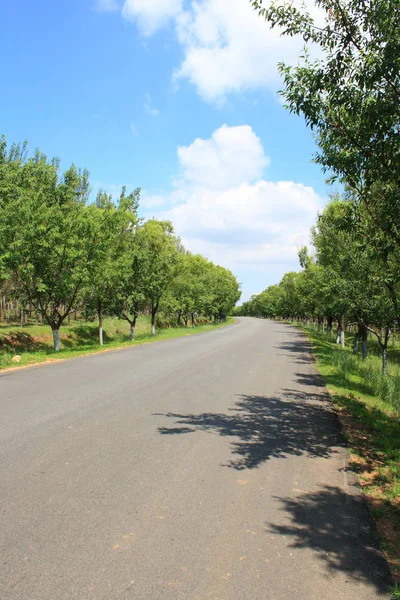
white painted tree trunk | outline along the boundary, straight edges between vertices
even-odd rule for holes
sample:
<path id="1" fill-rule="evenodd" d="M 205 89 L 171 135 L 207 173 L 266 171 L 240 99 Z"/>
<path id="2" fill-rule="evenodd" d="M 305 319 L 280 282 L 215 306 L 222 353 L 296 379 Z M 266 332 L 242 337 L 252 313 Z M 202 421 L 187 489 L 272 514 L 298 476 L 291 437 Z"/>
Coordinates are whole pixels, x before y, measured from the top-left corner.
<path id="1" fill-rule="evenodd" d="M 130 340 L 133 341 L 135 336 L 135 326 L 134 324 L 130 324 Z"/>
<path id="2" fill-rule="evenodd" d="M 103 303 L 99 302 L 97 307 L 98 315 L 99 326 L 98 330 L 99 336 L 99 342 L 100 346 L 102 346 L 104 342 L 103 341 L 103 317 L 102 304 Z"/>
<path id="3" fill-rule="evenodd" d="M 154 338 L 156 332 L 155 331 L 155 324 L 152 324 L 151 329 L 151 334 Z"/>
<path id="4" fill-rule="evenodd" d="M 59 352 L 60 350 L 60 333 L 59 329 L 54 329 L 53 332 L 53 338 L 54 348 L 56 352 Z"/>
<path id="5" fill-rule="evenodd" d="M 387 374 L 387 349 L 386 347 L 382 349 L 382 374 L 385 375 Z"/>
<path id="6" fill-rule="evenodd" d="M 340 340 L 342 349 L 346 348 L 345 347 L 345 320 L 344 316 L 341 317 L 340 332 Z"/>
<path id="7" fill-rule="evenodd" d="M 353 344 L 353 354 L 358 354 L 359 340 L 360 336 L 359 332 L 356 332 L 354 337 Z"/>
<path id="8" fill-rule="evenodd" d="M 364 325 L 361 330 L 362 348 L 362 358 L 364 361 L 367 357 L 368 351 L 368 333 L 367 329 Z"/>

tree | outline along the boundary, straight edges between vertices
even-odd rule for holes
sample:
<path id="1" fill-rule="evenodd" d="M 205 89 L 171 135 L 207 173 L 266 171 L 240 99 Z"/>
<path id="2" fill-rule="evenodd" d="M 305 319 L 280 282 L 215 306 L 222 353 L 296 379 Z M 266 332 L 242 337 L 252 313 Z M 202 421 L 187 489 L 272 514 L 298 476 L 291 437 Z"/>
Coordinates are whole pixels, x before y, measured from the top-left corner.
<path id="1" fill-rule="evenodd" d="M 136 246 L 138 266 L 140 270 L 140 286 L 144 299 L 149 302 L 151 311 L 151 325 L 152 335 L 155 335 L 156 316 L 160 306 L 160 301 L 168 292 L 176 274 L 178 255 L 182 250 L 179 239 L 175 236 L 172 224 L 168 221 L 159 221 L 152 218 L 136 229 Z"/>
<path id="2" fill-rule="evenodd" d="M 60 327 L 73 308 L 79 293 L 88 279 L 94 251 L 93 222 L 85 207 L 89 192 L 88 171 L 80 172 L 73 166 L 60 177 L 58 160 L 50 161 L 37 150 L 31 159 L 27 155 L 25 146 L 12 146 L 7 154 L 3 141 L 0 154 L 0 237 L 3 241 L 1 264 L 14 277 L 21 289 L 21 294 L 45 319 L 53 331 L 54 349 L 60 351 Z"/>
<path id="3" fill-rule="evenodd" d="M 392 300 L 388 288 L 385 284 L 387 273 L 380 263 L 373 247 L 363 239 L 357 227 L 346 226 L 346 222 L 352 219 L 352 207 L 351 203 L 335 198 L 326 208 L 319 218 L 316 226 L 313 230 L 313 242 L 317 250 L 317 260 L 324 268 L 330 280 L 337 289 L 336 301 L 341 313 L 357 323 L 359 328 L 359 334 L 363 342 L 363 359 L 366 355 L 367 329 L 375 334 L 378 340 L 382 353 L 382 372 L 386 373 L 387 348 L 390 332 L 396 317 Z M 340 328 L 344 330 L 344 323 Z"/>
<path id="4" fill-rule="evenodd" d="M 178 326 L 182 318 L 186 327 L 190 317 L 194 328 L 196 314 L 203 314 L 207 312 L 209 303 L 211 290 L 209 288 L 209 274 L 211 270 L 210 264 L 205 258 L 200 255 L 194 255 L 189 252 L 180 252 L 178 258 L 176 275 L 173 281 L 168 299 L 169 311 L 177 313 L 178 321 Z"/>
<path id="5" fill-rule="evenodd" d="M 127 272 L 133 265 L 132 239 L 138 220 L 137 215 L 140 193 L 139 188 L 127 196 L 125 186 L 122 190 L 117 206 L 113 202 L 111 196 L 100 190 L 97 195 L 95 205 L 91 206 L 96 230 L 96 240 L 95 251 L 87 295 L 87 304 L 97 311 L 99 326 L 99 343 L 103 346 L 103 317 L 104 311 L 110 313 L 114 312 L 116 307 L 115 298 L 115 290 L 121 291 L 121 283 L 125 280 Z"/>
<path id="6" fill-rule="evenodd" d="M 231 271 L 221 266 L 211 264 L 210 262 L 208 280 L 209 298 L 207 304 L 206 309 L 215 320 L 221 322 L 225 321 L 227 317 L 234 307 L 241 295 L 240 286 L 236 278 Z"/>

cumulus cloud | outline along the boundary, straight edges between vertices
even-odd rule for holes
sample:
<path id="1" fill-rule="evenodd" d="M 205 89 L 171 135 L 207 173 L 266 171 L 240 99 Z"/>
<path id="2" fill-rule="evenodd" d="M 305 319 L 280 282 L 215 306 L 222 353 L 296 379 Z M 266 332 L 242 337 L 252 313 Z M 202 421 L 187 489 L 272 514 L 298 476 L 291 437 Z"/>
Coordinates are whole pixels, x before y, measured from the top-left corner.
<path id="1" fill-rule="evenodd" d="M 189 147 L 178 147 L 178 156 L 181 169 L 181 178 L 186 184 L 211 190 L 216 189 L 225 189 L 239 185 L 246 181 L 251 181 L 261 176 L 264 169 L 269 163 L 269 159 L 265 154 L 260 139 L 256 136 L 251 127 L 247 125 L 234 127 L 224 125 L 213 133 L 210 139 L 206 140 L 197 138 Z"/>
<path id="2" fill-rule="evenodd" d="M 245 183 L 240 186 L 218 191 L 206 188 L 196 188 L 190 191 L 186 202 L 173 207 L 167 211 L 177 230 L 187 237 L 200 238 L 216 243 L 227 243 L 236 247 L 257 244 L 278 244 L 283 248 L 292 247 L 308 241 L 310 225 L 315 217 L 319 204 L 319 199 L 312 188 L 290 181 L 270 182 L 262 180 L 253 184 Z"/>
<path id="3" fill-rule="evenodd" d="M 149 36 L 153 34 L 162 27 L 166 25 L 170 20 L 177 17 L 182 10 L 182 0 L 125 0 L 122 11 L 123 17 L 131 21 L 136 21 L 143 34 Z"/>
<path id="4" fill-rule="evenodd" d="M 224 125 L 213 133 L 209 139 L 196 139 L 191 145 L 178 148 L 179 172 L 175 180 L 175 189 L 169 194 L 143 197 L 145 207 L 159 218 L 171 220 L 188 249 L 194 252 L 200 252 L 210 259 L 231 269 L 246 278 L 251 271 L 266 271 L 279 266 L 280 273 L 297 267 L 297 252 L 300 246 L 308 243 L 310 227 L 324 201 L 312 188 L 292 181 L 269 181 L 263 177 L 264 171 L 269 162 L 260 140 L 250 126 L 229 127 Z"/>
<path id="5" fill-rule="evenodd" d="M 177 19 L 177 37 L 184 51 L 183 63 L 175 70 L 175 79 L 186 78 L 195 86 L 199 94 L 207 101 L 221 101 L 230 92 L 239 92 L 246 89 L 268 88 L 275 91 L 279 81 L 277 66 L 278 61 L 296 62 L 302 46 L 300 41 L 293 38 L 281 37 L 278 29 L 270 30 L 267 25 L 250 6 L 248 2 L 241 0 L 231 0 L 228 8 L 225 0 L 204 0 L 200 3 L 192 3 L 191 8 L 180 13 Z"/>
<path id="6" fill-rule="evenodd" d="M 282 37 L 279 29 L 271 29 L 246 0 L 191 0 L 184 5 L 182 0 L 126 0 L 123 9 L 123 16 L 132 22 L 136 22 L 144 35 L 150 36 L 171 21 L 174 23 L 178 42 L 183 50 L 183 61 L 175 70 L 173 77 L 176 81 L 187 79 L 195 86 L 201 97 L 207 101 L 222 103 L 228 93 L 263 88 L 275 91 L 278 85 L 279 77 L 276 64 L 280 61 L 295 63 L 304 44 L 300 39 L 289 37 Z M 322 12 L 316 8 L 314 3 L 308 0 L 309 11 L 320 20 Z"/>

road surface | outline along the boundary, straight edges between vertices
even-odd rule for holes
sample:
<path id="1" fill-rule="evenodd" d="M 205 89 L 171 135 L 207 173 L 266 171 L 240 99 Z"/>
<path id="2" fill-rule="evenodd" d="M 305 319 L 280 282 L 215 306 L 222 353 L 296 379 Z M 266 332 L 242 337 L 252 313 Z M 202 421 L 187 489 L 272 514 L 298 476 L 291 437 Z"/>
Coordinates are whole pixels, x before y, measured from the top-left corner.
<path id="1" fill-rule="evenodd" d="M 1 539 L 0 600 L 356 600 L 386 599 L 387 566 L 374 546 L 368 514 L 347 467 L 347 457 L 339 426 L 309 357 L 307 344 L 299 331 L 287 325 L 253 319 L 241 319 L 235 325 L 211 332 L 19 371 L 0 374 L 0 422 Z"/>

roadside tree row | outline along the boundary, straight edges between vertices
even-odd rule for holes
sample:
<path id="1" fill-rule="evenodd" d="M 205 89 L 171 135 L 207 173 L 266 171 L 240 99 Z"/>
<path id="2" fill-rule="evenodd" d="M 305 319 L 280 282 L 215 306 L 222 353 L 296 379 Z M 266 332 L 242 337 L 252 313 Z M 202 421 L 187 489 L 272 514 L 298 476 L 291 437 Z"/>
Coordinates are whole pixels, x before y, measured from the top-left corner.
<path id="1" fill-rule="evenodd" d="M 152 331 L 154 336 L 157 315 L 160 310 L 187 324 L 190 318 L 193 326 L 197 316 L 220 321 L 225 319 L 240 297 L 239 283 L 231 272 L 185 250 L 170 222 L 153 219 L 145 221 L 139 217 L 140 188 L 128 193 L 124 187 L 117 200 L 101 189 L 92 202 L 88 172 L 72 166 L 62 173 L 58 159 L 50 160 L 38 150 L 31 156 L 26 144 L 8 146 L 4 137 L 0 139 L 0 293 L 39 315 L 52 328 L 55 350 L 60 350 L 60 328 L 70 314 L 78 308 L 89 314 L 97 314 L 99 325 L 99 343 L 103 343 L 103 315 L 115 315 L 130 324 L 130 338 L 134 339 L 137 317 L 142 310 L 150 314 Z"/>
<path id="2" fill-rule="evenodd" d="M 362 356 L 366 359 L 368 331 L 376 337 L 382 352 L 382 370 L 386 373 L 387 349 L 390 336 L 394 328 L 400 329 L 400 286 L 399 253 L 396 244 L 389 248 L 384 258 L 376 249 L 373 240 L 368 234 L 366 223 L 354 222 L 359 216 L 359 211 L 355 212 L 352 200 L 334 197 L 319 217 L 311 232 L 313 255 L 304 247 L 298 252 L 302 271 L 286 273 L 279 284 L 271 286 L 260 294 L 254 296 L 237 309 L 238 314 L 301 321 L 307 324 L 311 321 L 318 323 L 318 328 L 332 336 L 333 327 L 336 329 L 336 341 L 345 347 L 345 330 L 350 327 L 355 331 L 354 352 L 361 346 Z"/>

